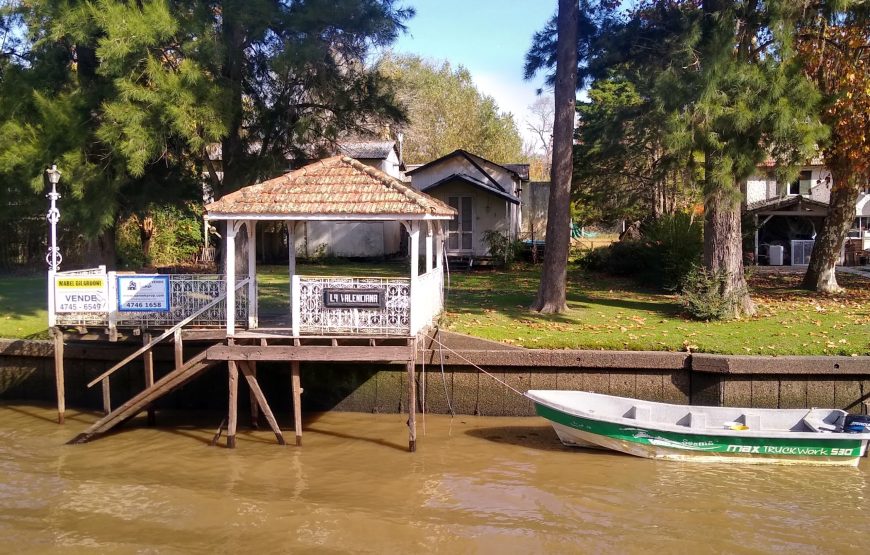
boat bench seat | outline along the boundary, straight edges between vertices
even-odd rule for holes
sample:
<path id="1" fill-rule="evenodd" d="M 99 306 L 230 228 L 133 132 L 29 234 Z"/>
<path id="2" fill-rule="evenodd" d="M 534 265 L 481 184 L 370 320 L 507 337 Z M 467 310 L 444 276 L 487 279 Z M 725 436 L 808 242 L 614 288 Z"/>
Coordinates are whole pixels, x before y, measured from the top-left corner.
<path id="1" fill-rule="evenodd" d="M 689 424 L 692 429 L 703 429 L 707 428 L 707 413 L 691 412 L 689 414 Z"/>
<path id="2" fill-rule="evenodd" d="M 759 414 L 747 413 L 743 415 L 744 426 L 748 426 L 749 430 L 761 430 L 761 415 Z"/>
<path id="3" fill-rule="evenodd" d="M 648 406 L 634 405 L 629 412 L 628 417 L 641 421 L 651 421 L 651 407 Z"/>

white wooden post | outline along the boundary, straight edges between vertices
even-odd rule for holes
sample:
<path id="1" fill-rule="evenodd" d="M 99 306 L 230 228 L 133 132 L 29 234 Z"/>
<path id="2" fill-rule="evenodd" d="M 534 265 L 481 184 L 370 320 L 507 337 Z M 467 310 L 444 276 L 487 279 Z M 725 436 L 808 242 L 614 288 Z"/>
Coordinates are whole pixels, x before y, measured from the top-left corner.
<path id="1" fill-rule="evenodd" d="M 295 331 L 293 333 L 296 337 L 296 325 L 291 316 L 296 313 L 293 311 L 298 303 L 298 298 L 294 296 L 294 291 L 293 280 L 296 273 L 296 254 L 295 243 L 296 237 L 295 230 L 297 221 L 287 220 L 286 222 L 288 237 L 288 271 L 290 286 L 290 295 L 291 325 Z"/>
<path id="2" fill-rule="evenodd" d="M 258 305 L 256 275 L 256 220 L 249 220 L 245 223 L 248 237 L 247 246 L 248 286 L 248 328 L 254 328 L 258 327 Z"/>
<path id="3" fill-rule="evenodd" d="M 108 307 L 108 335 L 110 341 L 117 341 L 117 322 L 119 314 L 119 310 L 117 286 L 117 273 L 113 271 L 107 273 Z"/>
<path id="4" fill-rule="evenodd" d="M 300 279 L 298 275 L 293 275 L 290 277 L 291 287 L 291 321 L 292 337 L 299 337 L 299 326 L 301 309 L 299 301 L 300 293 Z"/>
<path id="5" fill-rule="evenodd" d="M 416 334 L 418 330 L 417 321 L 418 317 L 417 302 L 418 291 L 417 282 L 419 271 L 419 244 L 420 226 L 418 221 L 411 221 L 409 227 L 410 278 L 410 328 L 411 334 Z"/>
<path id="6" fill-rule="evenodd" d="M 436 266 L 443 269 L 443 260 L 444 240 L 442 223 L 439 221 L 435 221 L 436 231 L 435 249 L 436 259 Z"/>
<path id="7" fill-rule="evenodd" d="M 432 270 L 433 266 L 433 236 L 432 221 L 426 222 L 427 229 L 427 233 L 425 241 L 425 251 L 426 271 L 427 273 Z"/>
<path id="8" fill-rule="evenodd" d="M 226 332 L 228 336 L 233 336 L 235 331 L 235 284 L 236 286 L 235 265 L 236 254 L 235 247 L 235 238 L 237 231 L 236 222 L 232 220 L 227 220 L 226 229 L 225 269 L 226 275 Z"/>

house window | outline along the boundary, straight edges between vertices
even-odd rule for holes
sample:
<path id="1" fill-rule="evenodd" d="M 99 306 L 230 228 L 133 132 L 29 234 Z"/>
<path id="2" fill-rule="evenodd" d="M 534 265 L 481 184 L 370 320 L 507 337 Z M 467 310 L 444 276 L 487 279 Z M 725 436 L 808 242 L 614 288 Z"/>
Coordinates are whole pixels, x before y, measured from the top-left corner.
<path id="1" fill-rule="evenodd" d="M 797 195 L 808 196 L 811 194 L 812 178 L 812 171 L 801 171 L 798 179 L 790 183 L 788 187 L 788 195 Z"/>
<path id="2" fill-rule="evenodd" d="M 456 196 L 448 197 L 448 204 L 459 212 L 456 219 L 450 220 L 448 227 L 447 249 L 451 251 L 469 251 L 473 250 L 473 232 L 472 228 L 473 216 L 473 208 L 472 197 L 465 196 L 461 197 Z"/>

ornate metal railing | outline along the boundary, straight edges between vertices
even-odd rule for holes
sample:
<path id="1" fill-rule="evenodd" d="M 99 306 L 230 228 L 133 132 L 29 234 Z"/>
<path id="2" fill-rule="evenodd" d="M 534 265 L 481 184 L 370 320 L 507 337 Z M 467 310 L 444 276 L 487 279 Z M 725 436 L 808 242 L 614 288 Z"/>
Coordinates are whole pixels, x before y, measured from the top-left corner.
<path id="1" fill-rule="evenodd" d="M 166 312 L 118 312 L 117 325 L 121 327 L 170 327 L 191 315 L 226 292 L 226 281 L 223 276 L 214 274 L 169 274 L 169 284 L 170 310 Z M 192 321 L 190 325 L 202 327 L 221 327 L 226 325 L 226 301 L 222 301 Z M 247 324 L 248 304 L 247 287 L 236 291 L 235 321 L 242 326 Z M 239 276 L 237 282 L 245 277 Z"/>
<path id="2" fill-rule="evenodd" d="M 105 275 L 108 283 L 108 304 L 111 309 L 107 312 L 77 313 L 56 313 L 56 325 L 121 328 L 140 327 L 170 327 L 198 311 L 210 302 L 224 294 L 226 290 L 226 281 L 223 276 L 214 274 L 169 274 L 169 311 L 159 312 L 118 312 L 118 299 L 115 281 L 116 273 L 90 269 L 63 273 L 63 275 Z M 226 325 L 226 302 L 225 299 L 195 319 L 189 324 L 201 327 L 221 327 Z M 247 288 L 240 288 L 236 293 L 235 321 L 240 325 L 246 325 L 248 313 L 248 295 Z"/>
<path id="3" fill-rule="evenodd" d="M 411 333 L 411 325 L 410 278 L 333 277 L 315 276 L 293 276 L 293 320 L 296 333 L 301 335 L 351 334 L 374 335 L 393 335 L 406 336 Z M 327 291 L 346 291 L 352 290 L 382 295 L 382 306 L 361 308 L 357 307 L 327 307 L 323 297 Z"/>

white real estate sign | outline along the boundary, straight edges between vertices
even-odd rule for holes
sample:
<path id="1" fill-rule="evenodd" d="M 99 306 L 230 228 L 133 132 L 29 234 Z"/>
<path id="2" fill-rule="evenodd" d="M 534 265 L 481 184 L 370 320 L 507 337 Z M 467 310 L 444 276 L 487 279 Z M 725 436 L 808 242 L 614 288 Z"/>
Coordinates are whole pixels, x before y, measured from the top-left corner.
<path id="1" fill-rule="evenodd" d="M 134 275 L 132 276 L 117 276 L 118 310 L 122 312 L 168 312 L 170 308 L 169 283 L 169 276 L 163 275 Z"/>
<path id="2" fill-rule="evenodd" d="M 54 289 L 55 287 L 54 308 L 56 313 L 104 313 L 109 311 L 108 279 L 106 275 L 62 276 L 55 276 Z"/>

